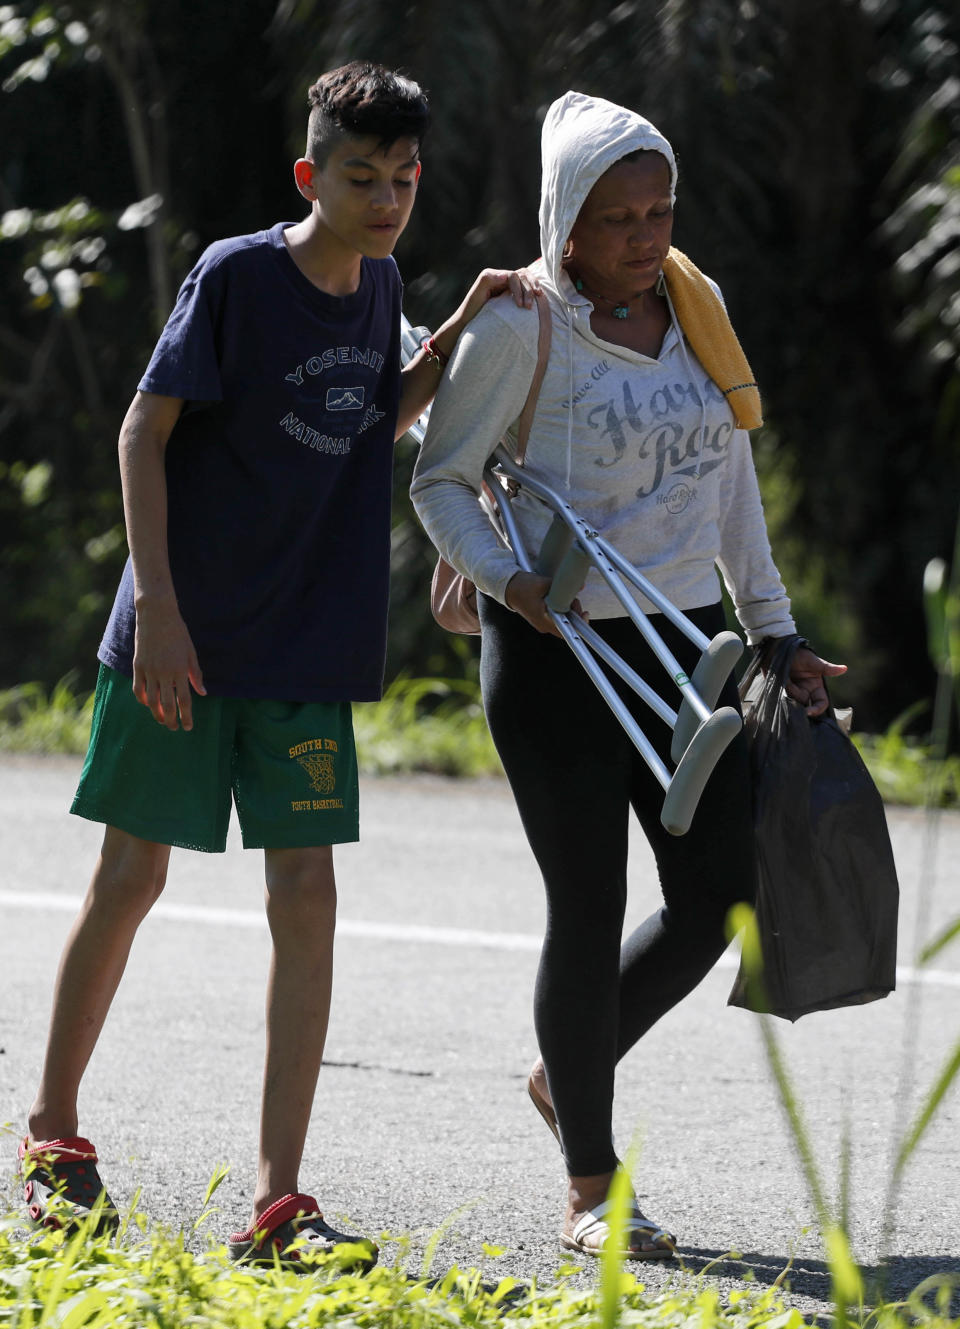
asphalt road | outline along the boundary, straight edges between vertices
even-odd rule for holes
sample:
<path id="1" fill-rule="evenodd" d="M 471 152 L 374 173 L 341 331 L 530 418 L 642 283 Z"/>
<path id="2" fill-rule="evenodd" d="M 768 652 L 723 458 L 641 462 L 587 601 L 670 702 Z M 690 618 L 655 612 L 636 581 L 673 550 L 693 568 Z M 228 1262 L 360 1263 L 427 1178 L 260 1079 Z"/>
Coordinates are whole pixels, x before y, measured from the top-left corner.
<path id="1" fill-rule="evenodd" d="M 535 1053 L 530 1007 L 543 910 L 540 884 L 505 785 L 425 779 L 367 781 L 363 788 L 363 842 L 337 850 L 340 917 L 333 1016 L 301 1181 L 329 1216 L 344 1217 L 369 1234 L 389 1233 L 384 1252 L 418 1273 L 430 1236 L 442 1228 L 433 1268 L 481 1265 L 489 1276 L 551 1279 L 562 1262 L 557 1244 L 564 1179 L 557 1147 L 525 1095 L 525 1077 Z M 143 929 L 81 1095 L 81 1131 L 95 1139 L 112 1192 L 122 1207 L 140 1190 L 140 1205 L 153 1219 L 175 1227 L 192 1223 L 215 1164 L 230 1164 L 214 1226 L 225 1233 L 246 1223 L 255 1162 L 267 938 L 262 919 L 260 854 L 243 852 L 234 828 L 226 856 L 174 853 L 168 889 Z M 823 1308 L 829 1289 L 821 1242 L 752 1014 L 725 1006 L 735 962 L 726 956 L 698 990 L 655 1028 L 619 1069 L 616 1126 L 621 1147 L 638 1138 L 637 1189 L 644 1209 L 679 1235 L 683 1265 L 695 1272 L 719 1258 L 706 1277 L 725 1289 L 749 1278 L 768 1285 L 792 1259 L 791 1297 L 805 1314 Z M 912 966 L 919 942 L 959 913 L 960 815 L 890 809 L 888 815 L 902 886 L 900 986 L 895 996 L 868 1006 L 775 1023 L 830 1196 L 838 1192 L 842 1140 L 851 1141 L 850 1216 L 855 1255 L 868 1272 L 879 1264 L 886 1188 L 896 1140 L 960 1036 L 960 941 L 941 954 L 920 981 Z M 100 828 L 66 814 L 79 765 L 71 759 L 0 758 L 0 1125 L 0 1178 L 14 1199 L 16 1137 L 35 1087 L 57 958 L 99 845 Z M 887 1273 L 888 1296 L 901 1295 L 934 1272 L 960 1274 L 960 1088 L 953 1086 L 909 1167 L 900 1193 Z M 630 920 L 638 923 L 658 902 L 651 860 L 639 836 L 632 856 Z M 675 1270 L 646 1267 L 643 1280 L 653 1289 L 678 1276 Z"/>

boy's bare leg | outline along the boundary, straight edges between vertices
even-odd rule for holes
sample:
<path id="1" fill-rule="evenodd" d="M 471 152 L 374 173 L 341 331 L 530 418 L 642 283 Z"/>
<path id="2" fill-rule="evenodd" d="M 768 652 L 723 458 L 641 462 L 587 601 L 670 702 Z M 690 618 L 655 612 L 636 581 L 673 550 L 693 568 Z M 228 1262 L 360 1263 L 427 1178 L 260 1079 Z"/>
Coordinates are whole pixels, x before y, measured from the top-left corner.
<path id="1" fill-rule="evenodd" d="M 266 1006 L 266 1048 L 257 1185 L 253 1202 L 253 1222 L 282 1195 L 299 1193 L 299 1170 L 324 1048 L 330 1006 L 336 898 L 332 848 L 265 850 L 267 916 L 273 942 Z"/>
<path id="2" fill-rule="evenodd" d="M 77 1099 L 80 1083 L 99 1036 L 121 978 L 137 928 L 164 887 L 170 847 L 149 842 L 108 826 L 86 898 L 65 944 L 55 984 L 49 1034 L 38 1093 L 28 1116 L 28 1132 L 34 1142 L 72 1136 L 78 1133 Z"/>

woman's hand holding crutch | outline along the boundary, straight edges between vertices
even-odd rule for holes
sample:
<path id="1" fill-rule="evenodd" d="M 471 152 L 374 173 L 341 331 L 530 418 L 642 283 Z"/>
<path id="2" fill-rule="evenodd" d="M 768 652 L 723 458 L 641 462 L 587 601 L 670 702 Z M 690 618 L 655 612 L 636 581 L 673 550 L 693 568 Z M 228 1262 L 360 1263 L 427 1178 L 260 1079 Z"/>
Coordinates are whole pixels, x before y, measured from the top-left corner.
<path id="1" fill-rule="evenodd" d="M 552 578 L 521 570 L 514 574 L 507 586 L 505 598 L 508 608 L 518 613 L 539 632 L 560 637 L 560 633 L 547 607 L 546 597 L 551 588 Z M 570 606 L 571 611 L 586 618 L 579 601 L 575 599 Z"/>

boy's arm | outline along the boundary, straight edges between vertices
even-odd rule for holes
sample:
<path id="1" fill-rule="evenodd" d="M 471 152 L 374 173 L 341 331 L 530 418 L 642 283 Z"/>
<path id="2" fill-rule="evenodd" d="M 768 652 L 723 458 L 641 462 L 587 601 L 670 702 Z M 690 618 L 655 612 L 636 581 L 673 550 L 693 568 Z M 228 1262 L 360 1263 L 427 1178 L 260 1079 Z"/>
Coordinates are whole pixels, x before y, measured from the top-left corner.
<path id="1" fill-rule="evenodd" d="M 156 720 L 170 729 L 192 729 L 191 686 L 202 695 L 205 691 L 195 649 L 178 607 L 169 564 L 167 540 L 167 494 L 164 450 L 184 404 L 182 399 L 138 391 L 129 408 L 120 431 L 119 450 L 126 527 L 133 572 L 136 615 L 133 688 L 137 700 L 148 707 Z"/>
<path id="2" fill-rule="evenodd" d="M 485 269 L 478 276 L 458 309 L 434 334 L 433 342 L 440 354 L 440 361 L 423 351 L 418 352 L 401 373 L 401 393 L 395 439 L 399 439 L 416 421 L 433 399 L 439 383 L 444 364 L 450 355 L 462 330 L 490 298 L 510 290 L 517 307 L 534 308 L 534 293 L 539 290 L 539 284 L 524 270 Z"/>

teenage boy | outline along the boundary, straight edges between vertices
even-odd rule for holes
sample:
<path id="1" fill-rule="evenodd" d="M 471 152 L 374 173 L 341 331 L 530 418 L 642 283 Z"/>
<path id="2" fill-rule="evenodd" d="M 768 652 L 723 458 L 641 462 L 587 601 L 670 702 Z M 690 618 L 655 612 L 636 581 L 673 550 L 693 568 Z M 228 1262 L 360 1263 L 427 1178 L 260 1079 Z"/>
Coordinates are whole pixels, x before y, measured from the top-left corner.
<path id="1" fill-rule="evenodd" d="M 355 62 L 325 75 L 311 89 L 306 155 L 294 165 L 296 185 L 311 209 L 301 222 L 214 243 L 188 276 L 121 428 L 119 454 L 130 556 L 104 637 L 90 745 L 72 811 L 107 826 L 91 885 L 60 960 L 42 1077 L 20 1153 L 29 1216 L 36 1225 L 64 1226 L 88 1215 L 103 1188 L 93 1144 L 78 1135 L 78 1089 L 125 967 L 135 931 L 164 887 L 171 845 L 223 852 L 233 795 L 245 847 L 264 848 L 267 916 L 272 939 L 258 1169 L 250 1226 L 229 1239 L 234 1258 L 270 1262 L 356 1240 L 328 1227 L 314 1199 L 299 1190 L 299 1169 L 325 1042 L 330 999 L 336 900 L 332 845 L 358 839 L 357 779 L 350 702 L 380 696 L 385 650 L 393 444 L 428 404 L 460 329 L 491 295 L 512 288 L 517 304 L 533 302 L 514 274 L 486 270 L 455 314 L 400 373 L 401 281 L 391 253 L 411 214 L 421 169 L 418 150 L 428 122 L 428 102 L 418 85 L 377 65 Z M 105 1191 L 98 1206 L 100 1229 L 116 1225 L 116 1209 Z"/>

